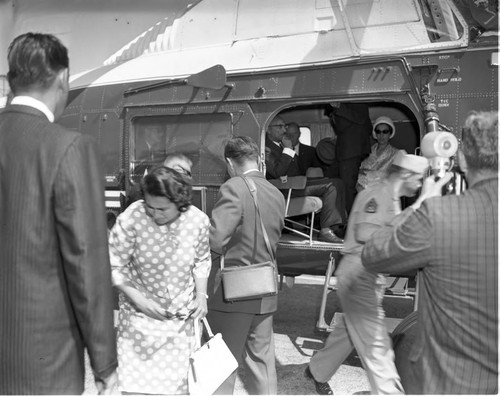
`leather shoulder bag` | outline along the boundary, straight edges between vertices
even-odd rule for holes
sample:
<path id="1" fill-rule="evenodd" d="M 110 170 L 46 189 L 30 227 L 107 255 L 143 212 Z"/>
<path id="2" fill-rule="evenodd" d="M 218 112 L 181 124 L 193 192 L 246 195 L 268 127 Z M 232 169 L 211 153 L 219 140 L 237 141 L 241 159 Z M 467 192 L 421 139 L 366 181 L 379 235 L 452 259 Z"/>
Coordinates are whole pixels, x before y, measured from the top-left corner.
<path id="1" fill-rule="evenodd" d="M 254 299 L 276 295 L 278 290 L 277 274 L 275 260 L 269 239 L 261 216 L 256 193 L 256 187 L 253 181 L 242 176 L 253 198 L 256 211 L 256 214 L 259 218 L 265 243 L 271 259 L 270 261 L 233 267 L 224 267 L 224 255 L 222 255 L 220 263 L 221 267 L 222 286 L 225 300 L 229 302 L 240 301 Z"/>

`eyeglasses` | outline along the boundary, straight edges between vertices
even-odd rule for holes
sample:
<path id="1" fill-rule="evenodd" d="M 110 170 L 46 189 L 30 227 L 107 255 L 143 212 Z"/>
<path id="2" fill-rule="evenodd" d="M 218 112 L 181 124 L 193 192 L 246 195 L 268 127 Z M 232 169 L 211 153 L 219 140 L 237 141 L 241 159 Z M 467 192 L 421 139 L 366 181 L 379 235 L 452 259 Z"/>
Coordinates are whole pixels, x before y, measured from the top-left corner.
<path id="1" fill-rule="evenodd" d="M 272 124 L 274 125 L 270 125 L 270 127 L 281 128 L 287 129 L 285 128 L 289 127 L 285 124 Z"/>
<path id="2" fill-rule="evenodd" d="M 192 175 L 190 171 L 179 165 L 175 165 L 172 169 L 173 169 L 189 177 L 192 177 Z"/>
<path id="3" fill-rule="evenodd" d="M 392 132 L 391 129 L 385 129 L 381 130 L 379 129 L 375 129 L 375 133 L 378 134 L 390 134 Z"/>
<path id="4" fill-rule="evenodd" d="M 145 203 L 144 201 L 145 206 L 149 212 L 153 214 L 157 212 L 159 212 L 160 214 L 164 214 L 171 208 L 167 207 L 163 208 L 159 208 L 151 206 L 145 201 Z"/>

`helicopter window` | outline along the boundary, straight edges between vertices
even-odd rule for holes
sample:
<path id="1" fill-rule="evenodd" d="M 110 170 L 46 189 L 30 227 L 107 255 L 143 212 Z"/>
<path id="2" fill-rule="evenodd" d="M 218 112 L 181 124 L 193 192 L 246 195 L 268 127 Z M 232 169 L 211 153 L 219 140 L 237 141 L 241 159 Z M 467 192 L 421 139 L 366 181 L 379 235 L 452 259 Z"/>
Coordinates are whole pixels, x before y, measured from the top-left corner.
<path id="1" fill-rule="evenodd" d="M 226 165 L 222 155 L 224 143 L 232 134 L 231 118 L 230 114 L 189 114 L 189 115 L 137 117 L 133 119 L 130 146 L 130 158 L 131 174 L 134 179 L 142 177 L 146 171 L 157 165 L 161 165 L 166 156 L 175 153 L 181 153 L 187 156 L 193 162 L 192 171 L 194 185 L 202 180 L 204 185 L 219 184 L 223 181 L 226 173 Z"/>
<path id="2" fill-rule="evenodd" d="M 425 22 L 429 38 L 433 42 L 452 41 L 457 40 L 463 35 L 463 27 L 455 15 L 451 6 L 446 2 L 427 1 L 422 1 L 422 13 L 424 22 Z"/>
<path id="3" fill-rule="evenodd" d="M 300 127 L 300 133 L 301 131 L 300 137 L 299 139 L 300 143 L 310 146 L 311 146 L 311 131 L 309 127 Z"/>
<path id="4" fill-rule="evenodd" d="M 446 1 L 414 0 L 395 0 L 383 2 L 361 1 L 350 3 L 345 7 L 346 15 L 355 42 L 360 51 L 367 52 L 393 51 L 397 49 L 402 50 L 425 46 L 429 46 L 433 43 L 453 42 L 459 40 L 463 35 L 464 27 L 457 17 L 455 8 Z M 385 40 L 378 40 L 382 36 Z"/>

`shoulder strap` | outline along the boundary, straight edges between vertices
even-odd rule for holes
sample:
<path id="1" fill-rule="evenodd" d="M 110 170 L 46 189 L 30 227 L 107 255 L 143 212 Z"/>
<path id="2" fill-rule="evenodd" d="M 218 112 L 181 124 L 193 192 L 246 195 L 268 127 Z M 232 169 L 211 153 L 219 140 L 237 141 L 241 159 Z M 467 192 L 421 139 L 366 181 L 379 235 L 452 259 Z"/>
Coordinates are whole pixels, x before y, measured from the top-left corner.
<path id="1" fill-rule="evenodd" d="M 241 176 L 245 183 L 249 189 L 254 201 L 254 203 L 256 210 L 256 214 L 259 218 L 263 233 L 263 235 L 266 245 L 268 251 L 273 262 L 275 262 L 275 258 L 271 246 L 261 215 L 256 194 L 256 187 L 254 181 L 243 176 Z M 224 269 L 224 254 L 222 254 L 220 258 L 220 265 L 221 269 Z"/>
<path id="2" fill-rule="evenodd" d="M 256 213 L 259 218 L 263 233 L 263 235 L 268 251 L 273 262 L 275 261 L 274 255 L 271 246 L 262 218 L 260 211 L 256 194 L 256 187 L 254 181 L 244 176 L 241 176 L 247 185 L 250 191 L 253 198 L 256 210 Z"/>

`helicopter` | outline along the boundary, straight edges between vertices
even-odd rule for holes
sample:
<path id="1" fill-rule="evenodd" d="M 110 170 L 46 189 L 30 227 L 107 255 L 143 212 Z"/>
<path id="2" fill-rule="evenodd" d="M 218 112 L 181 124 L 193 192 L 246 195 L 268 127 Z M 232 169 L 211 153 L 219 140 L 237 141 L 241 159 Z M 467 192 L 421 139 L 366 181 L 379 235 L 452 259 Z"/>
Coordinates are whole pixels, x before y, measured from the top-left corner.
<path id="1" fill-rule="evenodd" d="M 314 146 L 322 139 L 337 137 L 329 116 L 331 107 L 339 103 L 365 104 L 372 122 L 381 115 L 391 117 L 398 131 L 390 144 L 411 153 L 419 153 L 422 140 L 426 134 L 441 130 L 453 134 L 460 144 L 462 126 L 470 110 L 498 110 L 498 2 L 491 0 L 238 0 L 199 0 L 192 2 L 180 13 L 162 19 L 113 53 L 100 66 L 71 76 L 68 106 L 58 122 L 70 129 L 94 136 L 100 148 L 105 186 L 105 200 L 109 216 L 116 216 L 126 208 L 128 190 L 144 175 L 144 167 L 156 165 L 159 160 L 144 155 L 143 149 L 148 129 L 156 128 L 160 159 L 171 153 L 183 153 L 192 160 L 194 203 L 209 215 L 216 201 L 218 189 L 228 177 L 223 152 L 225 141 L 232 136 L 251 136 L 261 148 L 261 164 L 265 172 L 265 136 L 269 124 L 278 114 L 286 123 L 295 122 L 301 127 L 303 143 Z M 277 255 L 281 275 L 292 277 L 305 273 L 325 275 L 324 297 L 329 289 L 329 282 L 342 246 L 298 239 L 285 233 Z M 318 327 L 327 327 L 320 316 Z"/>

